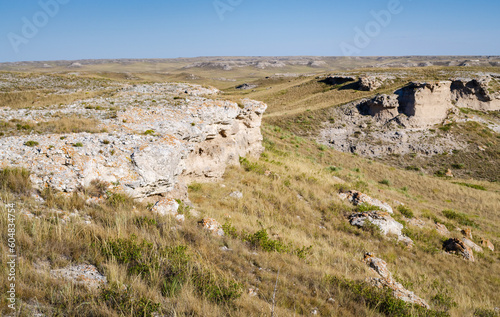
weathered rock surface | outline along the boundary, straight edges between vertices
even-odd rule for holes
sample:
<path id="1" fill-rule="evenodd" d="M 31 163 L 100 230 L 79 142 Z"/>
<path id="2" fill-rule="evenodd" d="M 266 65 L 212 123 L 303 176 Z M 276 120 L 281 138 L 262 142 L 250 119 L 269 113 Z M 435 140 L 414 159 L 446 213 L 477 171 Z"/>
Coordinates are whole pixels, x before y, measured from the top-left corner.
<path id="1" fill-rule="evenodd" d="M 451 81 L 442 81 L 435 83 L 413 83 L 397 91 L 400 106 L 399 111 L 409 117 L 410 123 L 413 126 L 423 127 L 441 123 L 446 119 L 448 112 L 453 106 L 451 100 Z"/>
<path id="2" fill-rule="evenodd" d="M 50 273 L 53 276 L 57 278 L 61 278 L 80 284 L 82 284 L 90 288 L 97 288 L 102 285 L 107 284 L 107 279 L 105 275 L 100 274 L 96 267 L 92 265 L 74 265 L 61 269 L 55 270 L 51 270 Z"/>
<path id="3" fill-rule="evenodd" d="M 349 221 L 351 225 L 356 226 L 361 228 L 367 225 L 367 221 L 378 227 L 383 235 L 393 235 L 397 236 L 398 241 L 402 242 L 408 247 L 413 247 L 413 241 L 402 233 L 403 225 L 392 218 L 387 212 L 374 210 L 375 211 L 362 212 L 354 213 L 349 216 Z"/>
<path id="4" fill-rule="evenodd" d="M 344 200 L 346 199 L 350 202 L 355 206 L 363 204 L 368 205 L 379 207 L 381 210 L 391 214 L 393 213 L 392 207 L 387 203 L 371 197 L 365 194 L 355 190 L 352 190 L 345 193 L 339 193 L 339 197 Z"/>
<path id="5" fill-rule="evenodd" d="M 457 254 L 462 256 L 467 260 L 474 262 L 475 260 L 474 258 L 472 249 L 468 246 L 462 241 L 458 239 L 454 238 L 450 238 L 443 243 L 443 247 L 446 252 L 451 253 Z"/>
<path id="6" fill-rule="evenodd" d="M 470 248 L 475 252 L 483 252 L 483 249 L 472 241 L 466 238 L 462 238 L 463 243 Z"/>
<path id="7" fill-rule="evenodd" d="M 340 85 L 349 82 L 355 82 L 357 79 L 357 77 L 349 76 L 336 75 L 332 75 L 327 77 L 322 81 L 330 85 Z"/>
<path id="8" fill-rule="evenodd" d="M 469 239 L 473 239 L 472 234 L 472 230 L 470 228 L 466 228 L 467 229 L 463 229 L 461 232 L 465 237 Z"/>
<path id="9" fill-rule="evenodd" d="M 227 165 L 239 164 L 239 157 L 250 155 L 258 156 L 262 151 L 260 127 L 262 115 L 267 106 L 263 103 L 246 99 L 242 101 L 241 109 L 235 102 L 208 99 L 200 96 L 217 94 L 218 90 L 194 85 L 182 84 L 127 85 L 114 98 L 85 100 L 75 104 L 49 109 L 29 111 L 25 109 L 2 111 L 0 118 L 6 120 L 16 119 L 32 120 L 36 122 L 50 120 L 55 113 L 67 115 L 73 114 L 98 119 L 107 133 L 83 133 L 4 137 L 0 145 L 0 167 L 11 166 L 25 167 L 30 170 L 33 184 L 40 189 L 49 186 L 68 192 L 89 184 L 92 180 L 97 179 L 116 184 L 117 189 L 124 191 L 135 197 L 144 197 L 171 191 L 183 184 L 193 181 L 204 181 L 221 178 Z M 106 111 L 95 110 L 96 106 L 107 107 L 111 104 L 116 111 L 111 117 Z M 36 141 L 38 145 L 31 147 L 23 145 L 28 141 Z"/>
<path id="10" fill-rule="evenodd" d="M 399 114 L 398 110 L 399 104 L 398 100 L 398 96 L 394 94 L 390 95 L 382 94 L 384 95 L 378 95 L 375 97 L 359 104 L 358 108 L 361 114 L 366 114 L 374 117 L 377 121 L 386 122 L 394 118 Z"/>
<path id="11" fill-rule="evenodd" d="M 374 76 L 364 76 L 366 77 L 361 77 L 359 80 L 359 85 L 358 89 L 362 91 L 372 91 L 376 90 L 382 86 L 388 79 L 392 79 L 385 76 L 384 77 Z"/>
<path id="12" fill-rule="evenodd" d="M 486 239 L 481 239 L 481 244 L 482 246 L 487 248 L 491 250 L 493 253 L 495 249 L 493 243 L 490 241 Z"/>
<path id="13" fill-rule="evenodd" d="M 237 86 L 236 85 L 236 89 L 242 90 L 246 90 L 253 89 L 259 87 L 257 86 L 258 85 L 245 83 Z"/>
<path id="14" fill-rule="evenodd" d="M 207 230 L 213 234 L 219 236 L 224 236 L 224 230 L 222 229 L 222 225 L 216 220 L 212 218 L 204 218 L 198 223 L 206 230 Z"/>
<path id="15" fill-rule="evenodd" d="M 449 236 L 451 234 L 450 232 L 444 224 L 436 223 L 435 222 L 435 227 L 437 232 L 442 235 L 445 236 Z"/>
<path id="16" fill-rule="evenodd" d="M 163 216 L 168 215 L 177 215 L 179 207 L 179 203 L 174 199 L 170 198 L 164 198 L 155 203 L 155 204 L 152 208 L 153 212 Z"/>
<path id="17" fill-rule="evenodd" d="M 458 107 L 462 107 L 485 111 L 489 111 L 500 110 L 500 92 L 495 92 L 490 89 L 490 84 L 494 79 L 489 76 L 487 76 L 474 79 L 454 79 L 451 86 L 452 97 Z"/>
<path id="18" fill-rule="evenodd" d="M 371 253 L 366 253 L 364 257 L 364 261 L 371 269 L 374 272 L 380 277 L 376 278 L 369 278 L 368 281 L 371 284 L 379 288 L 383 288 L 383 287 L 391 289 L 393 292 L 393 296 L 406 302 L 413 304 L 419 305 L 428 309 L 430 308 L 426 301 L 416 295 L 411 291 L 407 290 L 404 286 L 394 280 L 391 273 L 387 267 L 387 263 L 381 259 L 376 257 Z"/>

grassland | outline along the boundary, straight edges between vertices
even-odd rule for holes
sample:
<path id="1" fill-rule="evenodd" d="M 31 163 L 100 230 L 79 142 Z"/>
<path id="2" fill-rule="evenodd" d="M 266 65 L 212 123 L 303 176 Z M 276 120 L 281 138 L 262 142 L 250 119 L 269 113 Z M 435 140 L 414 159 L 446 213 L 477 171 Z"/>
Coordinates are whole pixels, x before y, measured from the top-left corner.
<path id="1" fill-rule="evenodd" d="M 328 86 L 314 76 L 265 79 L 240 68 L 236 83 L 212 81 L 226 90 L 222 98 L 239 99 L 247 97 L 268 102 L 270 106 L 263 128 L 265 150 L 260 158 L 241 159 L 241 166 L 228 168 L 221 183 L 190 184 L 189 196 L 199 217 L 185 209 L 186 221 L 180 224 L 172 217 L 153 214 L 148 205 L 117 193 L 106 192 L 98 182 L 74 194 L 58 193 L 50 189 L 41 192 L 44 205 L 32 197 L 28 171 L 4 169 L 0 175 L 0 197 L 2 201 L 16 203 L 16 234 L 20 251 L 17 292 L 21 305 L 19 316 L 32 316 L 35 311 L 51 316 L 151 316 L 155 314 L 181 316 L 271 316 L 275 292 L 275 316 L 309 316 L 314 309 L 321 316 L 493 316 L 500 300 L 500 253 L 487 250 L 476 254 L 476 263 L 442 252 L 443 237 L 435 231 L 434 222 L 442 223 L 458 238 L 461 234 L 456 228 L 472 227 L 473 241 L 479 244 L 481 238 L 489 239 L 496 247 L 500 246 L 500 184 L 476 178 L 465 172 L 485 168 L 470 158 L 457 156 L 436 158 L 435 169 L 450 167 L 472 179 L 453 179 L 421 173 L 427 163 L 411 157 L 382 162 L 331 150 L 308 137 L 317 131 L 318 123 L 328 119 L 331 108 L 373 94 Z M 356 189 L 387 202 L 395 207 L 403 203 L 405 207 L 396 209 L 394 217 L 405 225 L 404 232 L 415 241 L 415 247 L 409 249 L 375 230 L 363 230 L 349 225 L 347 218 L 356 208 L 338 198 L 338 191 Z M 364 280 L 372 274 L 362 260 L 364 252 L 373 252 L 385 261 L 397 280 L 428 302 L 432 309 L 425 311 L 396 300 L 390 294 L 369 286 Z M 100 289 L 91 289 L 52 277 L 47 268 L 56 269 L 79 263 L 94 264 L 108 279 L 108 284 Z M 60 119 L 40 125 L 27 122 L 4 122 L 1 129 L 5 135 L 54 132 L 65 133 L 90 130 L 93 122 Z M 117 66 L 100 67 L 101 74 L 89 69 L 86 78 L 110 78 L 135 83 L 173 78 L 183 81 L 184 74 L 161 74 L 143 71 L 143 65 L 132 65 L 138 69 L 131 76 L 119 73 Z M 485 174 L 498 169 L 497 136 L 483 133 L 482 128 L 454 124 L 447 133 L 461 133 L 471 141 L 487 147 L 486 160 L 492 164 Z M 212 217 L 224 224 L 225 237 L 216 237 L 201 229 L 197 221 L 204 217 Z M 404 69 L 417 79 L 441 78 L 443 69 L 436 68 Z M 77 209 L 81 216 L 91 216 L 92 225 L 77 220 L 67 221 L 61 216 Z M 241 82 L 253 82 L 260 86 L 253 91 L 241 91 L 230 88 Z M 0 292 L 7 294 L 7 269 L 4 265 L 0 280 Z M 424 221 L 424 228 L 406 224 L 405 217 L 415 217 Z M 26 95 L 15 107 L 29 107 L 36 95 Z M 222 71 L 207 71 L 200 81 L 221 76 Z M 7 228 L 6 208 L 1 207 L 0 228 Z M 84 203 L 90 197 L 106 197 L 97 205 Z M 400 79 L 379 91 L 395 89 L 406 80 Z M 243 199 L 229 198 L 229 193 L 236 190 L 243 192 Z M 2 264 L 7 262 L 7 246 L 3 243 L 1 249 Z M 6 300 L 0 306 L 2 314 L 9 312 Z M 7 230 L 1 230 L 1 240 L 7 241 Z M 35 105 L 60 102 L 55 100 L 44 100 Z M 249 288 L 258 289 L 256 297 L 249 294 Z M 471 164 L 460 165 L 466 158 Z M 27 210 L 36 217 L 25 216 Z"/>

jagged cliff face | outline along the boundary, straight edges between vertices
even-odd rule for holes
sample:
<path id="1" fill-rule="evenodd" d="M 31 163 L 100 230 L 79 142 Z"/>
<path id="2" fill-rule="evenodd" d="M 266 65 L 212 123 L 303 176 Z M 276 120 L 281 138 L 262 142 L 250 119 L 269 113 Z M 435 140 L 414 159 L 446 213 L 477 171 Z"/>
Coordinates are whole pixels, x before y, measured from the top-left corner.
<path id="1" fill-rule="evenodd" d="M 50 109 L 33 111 L 21 110 L 6 110 L 0 115 L 4 120 L 19 119 L 39 121 L 47 120 L 57 113 L 65 116 L 76 115 L 81 117 L 98 119 L 99 127 L 108 131 L 104 133 L 79 133 L 4 137 L 0 143 L 0 166 L 22 166 L 32 170 L 32 182 L 41 189 L 47 186 L 68 192 L 89 184 L 94 178 L 115 184 L 116 189 L 124 191 L 135 197 L 145 197 L 184 189 L 186 183 L 220 178 L 229 164 L 238 164 L 240 156 L 259 156 L 262 150 L 260 126 L 262 115 L 267 107 L 264 103 L 244 99 L 241 104 L 223 100 L 208 99 L 200 96 L 217 95 L 217 89 L 185 84 L 155 84 L 152 85 L 126 86 L 113 98 L 84 100 L 73 104 Z M 111 104 L 116 109 L 113 113 L 97 110 Z M 37 142 L 35 146 L 27 146 L 29 140 Z"/>
<path id="2" fill-rule="evenodd" d="M 399 103 L 399 112 L 404 113 L 409 119 L 411 126 L 427 126 L 442 123 L 447 116 L 449 111 L 453 106 L 451 100 L 451 81 L 443 81 L 435 83 L 413 83 L 397 91 Z"/>
<path id="3" fill-rule="evenodd" d="M 458 107 L 462 107 L 485 111 L 491 111 L 500 110 L 500 93 L 490 92 L 489 86 L 492 79 L 491 77 L 483 77 L 476 79 L 459 79 L 453 80 L 451 87 L 452 97 Z"/>

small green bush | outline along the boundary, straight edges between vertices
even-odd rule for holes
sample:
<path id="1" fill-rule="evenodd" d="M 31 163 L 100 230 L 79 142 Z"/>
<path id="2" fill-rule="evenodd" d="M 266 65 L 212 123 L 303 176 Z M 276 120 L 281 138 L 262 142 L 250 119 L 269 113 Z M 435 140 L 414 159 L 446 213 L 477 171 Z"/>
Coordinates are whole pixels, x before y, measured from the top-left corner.
<path id="1" fill-rule="evenodd" d="M 154 130 L 150 129 L 148 130 L 147 130 L 143 133 L 146 135 L 152 135 L 156 132 Z"/>
<path id="2" fill-rule="evenodd" d="M 400 204 L 397 208 L 398 211 L 404 216 L 408 218 L 413 218 L 414 216 L 414 215 L 413 211 L 409 208 L 405 206 L 401 205 Z"/>
<path id="3" fill-rule="evenodd" d="M 38 146 L 39 144 L 38 142 L 31 140 L 27 141 L 23 144 L 26 146 L 31 147 Z"/>
<path id="4" fill-rule="evenodd" d="M 382 180 L 379 182 L 379 183 L 383 185 L 390 186 L 391 184 L 390 180 L 386 179 Z"/>
<path id="5" fill-rule="evenodd" d="M 74 147 L 83 147 L 83 144 L 80 142 L 76 142 L 78 143 L 74 143 L 73 146 Z"/>
<path id="6" fill-rule="evenodd" d="M 461 224 L 465 226 L 469 226 L 477 228 L 479 226 L 474 221 L 469 219 L 469 216 L 463 213 L 459 213 L 451 210 L 443 210 L 442 212 L 445 217 L 452 220 L 456 220 L 459 224 Z"/>
<path id="7" fill-rule="evenodd" d="M 120 288 L 115 284 L 111 284 L 111 285 L 102 290 L 100 296 L 102 301 L 104 301 L 108 307 L 124 312 L 125 311 L 131 315 L 129 316 L 153 316 L 153 314 L 158 312 L 161 308 L 161 304 L 153 301 L 143 296 L 139 297 L 135 296 L 132 293 L 130 284 L 129 286 Z"/>
<path id="8" fill-rule="evenodd" d="M 474 184 L 459 182 L 453 182 L 453 183 L 458 185 L 467 187 L 479 190 L 486 191 L 487 189 L 483 186 Z"/>

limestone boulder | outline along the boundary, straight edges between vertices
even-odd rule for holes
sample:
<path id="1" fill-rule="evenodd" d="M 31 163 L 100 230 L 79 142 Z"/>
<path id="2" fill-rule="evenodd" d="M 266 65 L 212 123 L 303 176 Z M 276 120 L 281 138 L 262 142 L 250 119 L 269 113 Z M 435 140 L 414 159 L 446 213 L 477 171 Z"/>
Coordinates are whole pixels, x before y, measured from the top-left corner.
<path id="1" fill-rule="evenodd" d="M 454 238 L 450 238 L 443 243 L 443 248 L 446 252 L 454 254 L 460 255 L 465 259 L 469 261 L 474 262 L 475 261 L 472 249 L 468 246 L 462 241 L 458 239 Z"/>
<path id="2" fill-rule="evenodd" d="M 490 241 L 486 239 L 481 239 L 481 245 L 484 247 L 490 249 L 493 253 L 495 249 L 493 243 Z"/>
<path id="3" fill-rule="evenodd" d="M 387 263 L 381 259 L 376 257 L 371 253 L 366 253 L 364 257 L 364 261 L 370 268 L 378 277 L 376 278 L 369 278 L 368 281 L 371 284 L 379 288 L 387 288 L 393 290 L 393 296 L 399 299 L 411 304 L 415 304 L 423 307 L 429 309 L 430 307 L 425 300 L 414 294 L 414 292 L 407 290 L 403 285 L 399 283 L 393 278 L 391 273 L 387 267 Z"/>
<path id="4" fill-rule="evenodd" d="M 387 203 L 371 197 L 365 194 L 355 190 L 351 190 L 345 193 L 339 193 L 339 197 L 344 200 L 347 200 L 356 206 L 361 204 L 375 206 L 388 213 L 392 214 L 393 210 L 391 206 Z"/>

